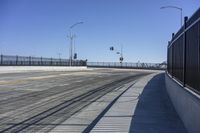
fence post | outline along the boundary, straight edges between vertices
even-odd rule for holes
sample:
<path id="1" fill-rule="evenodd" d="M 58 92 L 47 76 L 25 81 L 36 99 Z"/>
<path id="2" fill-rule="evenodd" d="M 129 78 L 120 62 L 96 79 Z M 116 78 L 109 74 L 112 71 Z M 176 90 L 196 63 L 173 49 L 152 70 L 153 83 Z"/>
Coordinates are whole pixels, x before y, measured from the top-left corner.
<path id="1" fill-rule="evenodd" d="M 41 56 L 41 66 L 43 66 L 43 61 Z"/>
<path id="2" fill-rule="evenodd" d="M 185 87 L 186 83 L 186 30 L 185 32 L 186 28 L 187 28 L 186 23 L 188 19 L 188 17 L 184 17 L 184 29 L 183 33 L 184 31 L 183 38 L 183 87 Z"/>
<path id="3" fill-rule="evenodd" d="M 174 45 L 171 44 L 172 50 L 172 72 L 171 75 L 173 79 L 174 76 Z M 172 35 L 172 41 L 173 39 L 175 34 L 173 32 Z"/>
<path id="4" fill-rule="evenodd" d="M 1 65 L 3 65 L 3 55 L 1 53 Z"/>
<path id="5" fill-rule="evenodd" d="M 53 65 L 52 61 L 52 57 L 51 59 L 51 64 L 50 62 L 51 66 Z"/>
<path id="6" fill-rule="evenodd" d="M 169 61 L 169 49 L 170 41 L 168 41 L 167 52 L 167 72 L 170 73 L 170 71 L 169 64 L 170 66 Z"/>
<path id="7" fill-rule="evenodd" d="M 16 65 L 18 65 L 18 56 L 16 54 Z"/>
<path id="8" fill-rule="evenodd" d="M 29 56 L 29 66 L 31 66 L 31 56 Z"/>

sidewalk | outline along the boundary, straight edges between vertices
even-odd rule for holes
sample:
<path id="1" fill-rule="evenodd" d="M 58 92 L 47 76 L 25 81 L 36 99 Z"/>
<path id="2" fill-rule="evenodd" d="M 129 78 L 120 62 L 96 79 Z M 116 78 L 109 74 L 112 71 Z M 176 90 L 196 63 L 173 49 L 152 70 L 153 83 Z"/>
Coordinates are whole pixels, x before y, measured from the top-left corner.
<path id="1" fill-rule="evenodd" d="M 116 132 L 123 133 L 127 132 L 142 133 L 186 133 L 185 129 L 182 122 L 178 116 L 166 92 L 164 78 L 164 73 L 160 74 L 153 74 L 145 77 L 140 80 L 135 84 L 118 99 L 114 104 L 98 122 L 92 130 L 93 133 L 100 132 Z"/>

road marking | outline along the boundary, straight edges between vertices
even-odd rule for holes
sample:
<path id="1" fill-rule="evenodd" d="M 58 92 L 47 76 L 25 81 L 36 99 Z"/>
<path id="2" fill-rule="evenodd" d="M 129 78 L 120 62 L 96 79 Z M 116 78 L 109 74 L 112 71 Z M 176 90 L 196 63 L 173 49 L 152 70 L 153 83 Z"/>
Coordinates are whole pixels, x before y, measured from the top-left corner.
<path id="1" fill-rule="evenodd" d="M 50 75 L 48 76 L 42 76 L 32 77 L 26 78 L 29 80 L 36 80 L 49 78 L 58 77 L 58 75 Z"/>
<path id="2" fill-rule="evenodd" d="M 65 86 L 69 85 L 67 82 L 66 84 L 56 85 L 55 84 L 55 88 L 57 86 Z"/>
<path id="3" fill-rule="evenodd" d="M 78 81 L 73 81 L 76 82 L 82 82 L 84 80 L 76 80 Z"/>

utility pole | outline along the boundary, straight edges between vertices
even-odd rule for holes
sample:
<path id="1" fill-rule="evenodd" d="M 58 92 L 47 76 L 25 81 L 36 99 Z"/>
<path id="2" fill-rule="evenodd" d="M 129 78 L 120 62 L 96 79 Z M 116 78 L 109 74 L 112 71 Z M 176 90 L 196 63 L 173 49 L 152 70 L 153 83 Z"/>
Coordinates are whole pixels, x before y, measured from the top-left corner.
<path id="1" fill-rule="evenodd" d="M 72 66 L 73 56 L 73 41 L 75 37 L 75 36 L 72 32 L 72 28 L 73 28 L 78 25 L 81 24 L 83 24 L 83 22 L 76 22 L 78 23 L 74 23 L 74 24 L 70 26 L 69 30 L 70 32 L 68 37 L 70 40 L 69 54 L 70 66 Z"/>
<path id="2" fill-rule="evenodd" d="M 70 40 L 69 52 L 69 56 L 70 66 L 72 66 L 72 62 L 73 50 L 73 42 L 74 36 L 71 31 L 71 28 L 70 30 L 70 35 L 68 36 Z"/>
<path id="3" fill-rule="evenodd" d="M 123 61 L 123 45 L 121 43 L 121 47 L 120 58 L 120 63 L 124 62 Z"/>

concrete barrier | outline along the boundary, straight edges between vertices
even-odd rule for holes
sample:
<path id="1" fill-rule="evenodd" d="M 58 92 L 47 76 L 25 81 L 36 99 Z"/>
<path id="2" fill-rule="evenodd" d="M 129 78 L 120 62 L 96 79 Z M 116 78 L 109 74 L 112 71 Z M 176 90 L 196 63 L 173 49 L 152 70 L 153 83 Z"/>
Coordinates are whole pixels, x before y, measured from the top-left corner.
<path id="1" fill-rule="evenodd" d="M 73 67 L 65 66 L 67 67 L 63 66 L 0 66 L 0 73 L 6 73 L 21 72 L 37 71 L 74 71 L 85 70 L 88 68 L 85 66 L 71 66 Z"/>
<path id="2" fill-rule="evenodd" d="M 192 91 L 185 87 L 181 87 L 183 86 L 173 79 L 172 79 L 166 72 L 165 77 L 166 88 L 170 98 L 178 114 L 182 120 L 186 128 L 189 133 L 200 133 L 200 96 Z"/>

